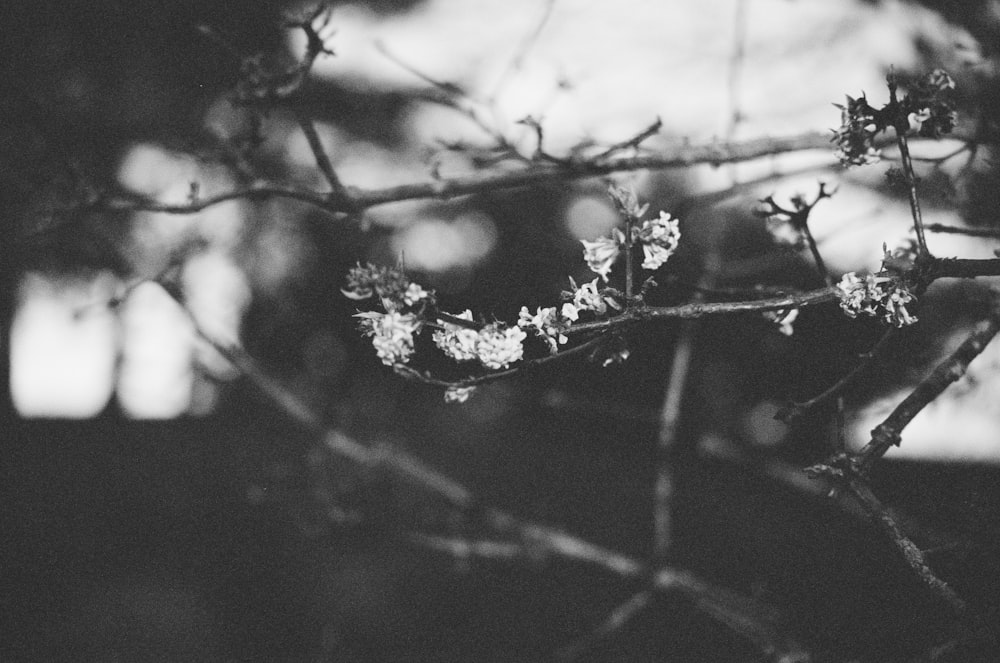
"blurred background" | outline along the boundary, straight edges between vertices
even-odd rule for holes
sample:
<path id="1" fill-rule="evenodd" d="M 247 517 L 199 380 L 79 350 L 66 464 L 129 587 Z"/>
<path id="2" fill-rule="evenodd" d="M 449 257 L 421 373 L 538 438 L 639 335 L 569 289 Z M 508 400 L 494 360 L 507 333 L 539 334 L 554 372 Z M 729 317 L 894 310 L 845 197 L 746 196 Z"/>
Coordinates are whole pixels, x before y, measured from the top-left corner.
<path id="1" fill-rule="evenodd" d="M 348 220 L 287 199 L 235 200 L 188 215 L 103 210 L 94 192 L 117 192 L 173 205 L 246 186 L 259 178 L 327 191 L 293 109 L 281 105 L 262 113 L 233 101 L 247 57 L 280 71 L 302 58 L 305 34 L 282 23 L 311 15 L 314 4 L 286 2 L 66 2 L 8 3 L 4 8 L 0 147 L 4 344 L 3 555 L 10 588 L 1 600 L 3 660 L 146 661 L 546 660 L 590 632 L 639 586 L 552 560 L 462 561 L 413 546 L 405 534 L 433 528 L 476 538 L 464 519 L 414 488 L 334 461 L 196 335 L 192 321 L 154 278 L 170 273 L 200 327 L 222 342 L 239 342 L 271 374 L 336 428 L 365 443 L 398 445 L 473 488 L 484 500 L 637 557 L 649 555 L 655 444 L 664 392 L 681 326 L 662 324 L 628 335 L 632 359 L 613 368 L 573 361 L 481 388 L 466 405 L 447 405 L 437 388 L 405 382 L 381 365 L 355 327 L 356 303 L 340 295 L 347 270 L 359 261 L 393 265 L 401 254 L 413 278 L 437 291 L 445 308 L 515 320 L 520 306 L 552 305 L 569 281 L 590 281 L 578 240 L 598 238 L 619 222 L 602 180 L 590 179 L 380 205 Z M 793 135 L 837 127 L 844 94 L 886 102 L 885 74 L 945 68 L 959 84 L 961 128 L 989 133 L 996 129 L 996 74 L 1000 11 L 993 1 L 824 3 L 818 0 L 706 0 L 702 2 L 377 0 L 331 4 L 329 46 L 293 102 L 311 118 L 343 184 L 372 190 L 518 164 L 494 149 L 498 139 L 529 158 L 538 144 L 526 116 L 543 127 L 545 152 L 558 156 L 627 140 L 660 118 L 663 130 L 642 145 L 654 151 L 691 143 Z M 825 459 L 833 434 L 828 411 L 788 428 L 772 420 L 781 403 L 813 397 L 846 372 L 883 332 L 876 321 L 853 321 L 828 305 L 802 311 L 790 337 L 761 316 L 698 322 L 677 450 L 676 529 L 670 561 L 781 609 L 792 635 L 820 661 L 907 660 L 944 638 L 948 624 L 886 544 L 855 516 L 830 504 L 793 470 Z M 907 197 L 885 181 L 886 164 L 846 171 L 824 149 L 742 163 L 621 175 L 652 205 L 682 219 L 682 245 L 651 296 L 655 305 L 689 301 L 712 259 L 718 287 L 823 285 L 807 254 L 779 245 L 752 211 L 760 198 L 814 197 L 822 180 L 838 191 L 810 217 L 825 260 L 834 272 L 879 268 L 883 243 L 898 247 L 910 237 Z M 972 602 L 994 608 L 998 587 L 997 479 L 1000 351 L 990 346 L 963 380 L 921 414 L 875 476 L 876 486 L 940 554 L 935 568 Z M 857 443 L 983 317 L 990 284 L 937 283 L 921 302 L 920 320 L 848 396 L 848 434 Z M 758 650 L 679 598 L 663 597 L 578 660 L 766 660 Z M 920 165 L 927 222 L 995 228 L 998 179 L 989 147 Z M 934 254 L 993 258 L 997 240 L 933 234 Z M 923 159 L 948 155 L 960 142 L 915 146 Z"/>

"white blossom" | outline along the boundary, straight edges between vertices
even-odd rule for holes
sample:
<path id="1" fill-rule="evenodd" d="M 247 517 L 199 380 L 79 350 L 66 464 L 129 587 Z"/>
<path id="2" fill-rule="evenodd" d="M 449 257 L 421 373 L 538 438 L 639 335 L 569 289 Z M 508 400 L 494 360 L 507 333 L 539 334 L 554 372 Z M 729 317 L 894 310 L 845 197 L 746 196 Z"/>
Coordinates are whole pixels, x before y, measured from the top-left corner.
<path id="1" fill-rule="evenodd" d="M 885 321 L 897 327 L 906 326 L 917 322 L 917 317 L 911 314 L 905 307 L 916 298 L 897 281 L 888 277 L 869 274 L 863 278 L 852 272 L 845 274 L 837 287 L 841 307 L 845 314 L 853 318 L 862 313 L 869 316 L 882 315 Z"/>
<path id="2" fill-rule="evenodd" d="M 571 303 L 567 302 L 563 304 L 560 313 L 563 318 L 570 321 L 575 321 L 579 319 L 579 312 L 577 307 Z"/>
<path id="3" fill-rule="evenodd" d="M 420 286 L 419 284 L 411 282 L 403 294 L 403 302 L 408 306 L 412 306 L 419 302 L 430 298 L 431 294 Z"/>
<path id="4" fill-rule="evenodd" d="M 643 268 L 649 270 L 659 269 L 676 251 L 680 238 L 679 220 L 671 218 L 671 214 L 661 211 L 657 219 L 645 221 L 640 229 L 636 233 L 635 238 L 641 243 L 644 254 Z"/>
<path id="5" fill-rule="evenodd" d="M 549 344 L 550 350 L 553 354 L 558 351 L 558 345 L 568 343 L 568 338 L 563 332 L 570 322 L 562 320 L 555 307 L 538 307 L 536 314 L 532 315 L 527 307 L 522 307 L 519 314 L 518 326 L 524 328 L 533 328 L 536 334 L 540 336 Z M 566 304 L 572 308 L 574 314 L 577 310 L 570 304 Z"/>
<path id="6" fill-rule="evenodd" d="M 504 328 L 495 323 L 485 327 L 479 331 L 476 347 L 477 356 L 480 362 L 488 368 L 495 369 L 507 368 L 509 364 L 520 360 L 523 355 L 523 342 L 527 334 L 518 326 Z"/>
<path id="7" fill-rule="evenodd" d="M 480 333 L 476 330 L 445 322 L 443 330 L 435 331 L 432 337 L 435 344 L 448 356 L 457 361 L 467 361 L 477 358 L 477 345 Z M 455 317 L 472 321 L 473 317 L 471 310 L 467 310 Z"/>
<path id="8" fill-rule="evenodd" d="M 786 336 L 790 336 L 794 334 L 793 323 L 797 318 L 799 313 L 799 309 L 795 308 L 788 310 L 767 311 L 763 313 L 765 317 L 778 325 L 781 333 Z"/>
<path id="9" fill-rule="evenodd" d="M 577 287 L 574 280 L 570 277 L 570 281 L 573 291 L 568 293 L 563 292 L 565 297 L 572 297 L 572 303 L 578 312 L 583 311 L 592 311 L 598 315 L 605 314 L 609 305 L 617 307 L 613 300 L 606 297 L 602 296 L 599 290 L 597 278 L 590 282 Z"/>
<path id="10" fill-rule="evenodd" d="M 361 329 L 367 335 L 372 336 L 372 342 L 378 356 L 386 366 L 391 366 L 397 363 L 406 363 L 414 350 L 414 335 L 419 329 L 422 323 L 414 314 L 403 314 L 396 311 L 390 311 L 386 313 L 371 312 L 361 313 L 355 315 L 361 319 Z"/>
<path id="11" fill-rule="evenodd" d="M 451 386 L 445 391 L 444 398 L 446 403 L 465 403 L 475 390 L 474 386 L 463 387 L 459 386 Z"/>
<path id="12" fill-rule="evenodd" d="M 612 237 L 600 237 L 594 241 L 580 240 L 584 247 L 584 258 L 589 268 L 606 282 L 612 266 L 619 256 L 620 246 L 624 241 L 624 237 L 620 230 L 615 229 Z"/>

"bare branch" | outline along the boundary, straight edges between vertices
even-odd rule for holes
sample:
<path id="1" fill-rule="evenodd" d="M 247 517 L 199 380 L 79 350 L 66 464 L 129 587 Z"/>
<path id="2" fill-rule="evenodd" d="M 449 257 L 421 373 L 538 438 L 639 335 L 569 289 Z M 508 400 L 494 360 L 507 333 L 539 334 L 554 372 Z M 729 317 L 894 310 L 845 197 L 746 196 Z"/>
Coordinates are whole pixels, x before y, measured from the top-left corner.
<path id="1" fill-rule="evenodd" d="M 934 223 L 925 225 L 925 230 L 931 232 L 953 234 L 958 234 L 976 237 L 996 238 L 1000 238 L 1000 229 L 994 228 L 966 228 L 946 225 L 944 224 Z"/>
<path id="2" fill-rule="evenodd" d="M 478 498 L 463 485 L 432 468 L 419 459 L 389 445 L 370 447 L 356 441 L 342 431 L 328 427 L 322 418 L 286 387 L 259 368 L 251 357 L 235 346 L 217 341 L 201 328 L 185 306 L 181 295 L 172 284 L 166 284 L 168 293 L 176 298 L 192 320 L 197 334 L 229 361 L 261 391 L 275 406 L 296 423 L 317 435 L 322 441 L 323 447 L 333 455 L 370 468 L 377 468 L 444 498 L 456 507 L 466 511 L 482 506 Z M 790 646 L 775 624 L 779 618 L 774 610 L 754 600 L 713 584 L 688 571 L 664 566 L 652 573 L 652 584 L 660 591 L 677 592 L 691 599 L 697 608 L 737 632 L 772 649 L 781 649 Z M 650 571 L 642 562 L 548 526 L 521 520 L 503 511 L 489 507 L 477 509 L 485 524 L 498 533 L 510 535 L 549 554 L 599 567 L 622 577 L 637 579 L 650 576 Z"/>
<path id="3" fill-rule="evenodd" d="M 908 120 L 904 113 L 899 111 L 900 105 L 897 96 L 897 87 L 895 75 L 890 73 L 888 80 L 888 86 L 890 94 L 890 108 L 896 109 L 893 126 L 895 130 L 902 168 L 907 186 L 912 217 L 914 223 L 913 227 L 917 238 L 919 254 L 923 256 L 931 255 L 927 246 L 916 183 L 916 179 L 909 151 L 908 142 L 906 135 L 909 129 Z"/>
<path id="4" fill-rule="evenodd" d="M 644 320 L 697 318 L 712 315 L 725 315 L 746 312 L 760 312 L 816 305 L 834 300 L 837 296 L 837 289 L 828 287 L 802 293 L 749 301 L 713 303 L 692 303 L 669 307 L 652 307 L 641 305 L 606 320 L 575 324 L 566 331 L 568 335 L 629 326 Z"/>
<path id="5" fill-rule="evenodd" d="M 774 417 L 787 424 L 791 423 L 808 412 L 832 399 L 841 397 L 845 389 L 851 385 L 855 379 L 864 373 L 890 344 L 898 331 L 897 327 L 890 327 L 869 351 L 863 354 L 860 361 L 843 377 L 819 395 L 807 401 L 792 403 L 782 408 Z"/>
<path id="6" fill-rule="evenodd" d="M 891 515 L 865 483 L 856 479 L 851 479 L 848 484 L 851 491 L 862 507 L 876 525 L 898 549 L 902 554 L 907 564 L 927 587 L 958 615 L 963 615 L 968 611 L 968 607 L 949 585 L 935 575 L 927 563 L 922 551 L 907 537 Z"/>
<path id="7" fill-rule="evenodd" d="M 598 643 L 621 629 L 637 614 L 649 605 L 653 599 L 653 594 L 649 591 L 642 591 L 635 594 L 612 611 L 605 620 L 592 631 L 578 640 L 560 649 L 556 654 L 557 660 L 572 661 L 591 649 Z"/>
<path id="8" fill-rule="evenodd" d="M 331 197 L 349 203 L 350 197 L 337 175 L 323 146 L 313 121 L 305 112 L 297 108 L 292 108 L 297 120 L 301 127 L 316 161 L 317 165 L 331 187 Z"/>
<path id="9" fill-rule="evenodd" d="M 983 328 L 973 333 L 899 404 L 888 417 L 873 430 L 871 441 L 854 457 L 853 461 L 859 470 L 864 471 L 877 459 L 883 456 L 891 447 L 900 443 L 902 431 L 922 409 L 934 400 L 951 384 L 964 375 L 969 365 L 985 348 L 1000 330 L 1000 312 L 995 312 Z"/>

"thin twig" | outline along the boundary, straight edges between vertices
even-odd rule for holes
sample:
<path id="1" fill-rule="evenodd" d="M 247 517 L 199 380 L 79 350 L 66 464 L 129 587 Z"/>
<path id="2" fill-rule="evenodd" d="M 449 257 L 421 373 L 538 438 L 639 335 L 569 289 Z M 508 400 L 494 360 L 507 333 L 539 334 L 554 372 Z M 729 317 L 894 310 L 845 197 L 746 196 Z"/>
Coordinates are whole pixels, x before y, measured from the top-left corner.
<path id="1" fill-rule="evenodd" d="M 670 548 L 673 536 L 673 500 L 675 487 L 674 468 L 682 406 L 691 364 L 691 358 L 700 327 L 697 320 L 685 320 L 682 324 L 674 349 L 673 357 L 660 412 L 656 454 L 656 474 L 654 482 L 653 535 L 653 559 L 664 561 Z M 713 255 L 706 262 L 706 269 L 699 285 L 700 290 L 695 295 L 696 303 L 700 300 L 702 289 L 711 289 L 719 260 Z"/>
<path id="2" fill-rule="evenodd" d="M 647 607 L 653 601 L 653 594 L 650 590 L 639 591 L 614 609 L 603 622 L 586 635 L 556 651 L 556 659 L 563 661 L 571 661 L 576 659 L 605 639 L 619 631 L 637 614 Z"/>
<path id="3" fill-rule="evenodd" d="M 497 98 L 513 74 L 520 71 L 526 57 L 528 53 L 537 42 L 542 32 L 552 15 L 557 0 L 547 0 L 545 8 L 534 28 L 520 43 L 516 52 L 500 75 L 494 85 L 493 90 L 487 97 L 488 102 L 491 106 L 496 103 Z"/>
<path id="4" fill-rule="evenodd" d="M 460 388 L 479 386 L 507 378 L 530 370 L 542 365 L 558 361 L 581 354 L 596 348 L 607 339 L 602 336 L 598 336 L 578 345 L 561 351 L 557 353 L 521 362 L 514 367 L 493 372 L 478 376 L 468 377 L 452 380 L 437 377 L 426 371 L 421 371 L 405 364 L 397 364 L 393 367 L 397 374 L 407 379 L 424 384 L 440 387 L 451 388 L 455 387 Z"/>
<path id="5" fill-rule="evenodd" d="M 897 144 L 900 154 L 900 159 L 908 191 L 910 205 L 918 246 L 918 251 L 921 256 L 930 256 L 931 254 L 927 246 L 916 182 L 916 177 L 910 156 L 906 134 L 909 129 L 908 118 L 900 111 L 896 110 L 893 124 L 895 131 Z M 897 86 L 894 74 L 890 74 L 887 81 L 890 94 L 890 107 L 899 110 L 900 106 L 897 96 Z"/>
<path id="6" fill-rule="evenodd" d="M 870 350 L 862 355 L 860 361 L 845 375 L 823 392 L 813 398 L 803 402 L 795 402 L 783 407 L 774 417 L 788 424 L 833 398 L 842 398 L 843 391 L 849 386 L 872 365 L 885 349 L 889 347 L 899 329 L 890 326 Z"/>
<path id="7" fill-rule="evenodd" d="M 292 108 L 297 120 L 307 140 L 318 167 L 331 187 L 331 197 L 338 200 L 349 201 L 350 197 L 347 191 L 337 175 L 323 146 L 314 122 L 310 116 L 299 108 Z"/>

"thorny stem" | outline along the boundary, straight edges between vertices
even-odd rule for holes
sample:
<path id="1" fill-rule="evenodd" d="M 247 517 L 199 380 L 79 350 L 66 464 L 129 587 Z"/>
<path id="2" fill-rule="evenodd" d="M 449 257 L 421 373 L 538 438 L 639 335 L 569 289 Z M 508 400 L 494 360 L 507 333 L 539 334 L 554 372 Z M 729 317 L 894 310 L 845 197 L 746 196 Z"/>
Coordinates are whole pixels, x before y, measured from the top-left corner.
<path id="1" fill-rule="evenodd" d="M 891 73 L 887 80 L 890 97 L 890 107 L 894 111 L 893 124 L 896 135 L 896 140 L 900 155 L 900 159 L 908 189 L 909 200 L 918 247 L 919 256 L 932 256 L 927 246 L 916 183 L 916 179 L 909 150 L 906 134 L 909 129 L 909 120 L 901 111 L 897 95 L 897 85 L 895 75 Z"/>

